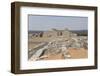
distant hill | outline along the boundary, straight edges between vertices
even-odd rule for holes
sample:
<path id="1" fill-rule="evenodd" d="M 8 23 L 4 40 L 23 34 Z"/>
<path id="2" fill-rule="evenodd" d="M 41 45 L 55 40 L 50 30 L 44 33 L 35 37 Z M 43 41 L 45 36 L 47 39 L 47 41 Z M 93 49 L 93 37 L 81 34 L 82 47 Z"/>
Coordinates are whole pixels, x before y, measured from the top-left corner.
<path id="1" fill-rule="evenodd" d="M 38 33 L 43 33 L 45 31 L 28 31 L 28 33 L 33 33 L 31 34 Z"/>
<path id="2" fill-rule="evenodd" d="M 88 30 L 71 30 L 71 32 L 75 33 L 79 36 L 87 36 L 88 34 Z"/>

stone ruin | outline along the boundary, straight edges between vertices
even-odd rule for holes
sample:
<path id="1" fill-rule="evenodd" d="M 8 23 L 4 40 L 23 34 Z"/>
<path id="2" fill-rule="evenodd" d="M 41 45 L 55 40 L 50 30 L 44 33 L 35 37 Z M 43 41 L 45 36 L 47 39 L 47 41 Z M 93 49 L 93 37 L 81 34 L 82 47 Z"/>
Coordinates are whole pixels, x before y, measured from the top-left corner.
<path id="1" fill-rule="evenodd" d="M 67 29 L 62 30 L 54 29 L 55 28 L 51 29 L 52 30 L 42 32 L 34 33 L 28 36 L 31 36 L 31 38 L 38 38 L 36 37 L 41 38 L 45 38 L 43 37 L 47 38 L 46 37 L 48 38 L 53 37 L 68 37 L 66 38 L 71 37 L 76 37 L 78 35 L 74 33 L 73 33 L 66 28 Z"/>
<path id="2" fill-rule="evenodd" d="M 58 36 L 57 34 L 56 36 L 54 35 L 60 32 L 64 33 L 62 34 L 64 35 L 59 35 L 64 37 L 67 39 L 59 38 L 54 39 L 56 40 L 53 39 L 52 41 L 48 42 L 48 44 L 42 48 L 45 48 L 39 51 L 37 50 L 35 51 L 37 52 L 32 55 L 35 57 L 35 60 L 40 60 L 45 58 L 45 55 L 51 54 L 55 55 L 61 53 L 62 53 L 62 54 L 64 57 L 66 59 L 71 57 L 69 53 L 68 52 L 69 47 L 70 48 L 74 48 L 78 49 L 81 48 L 88 49 L 88 44 L 87 40 L 88 42 L 87 36 L 77 36 L 77 34 L 73 33 L 71 33 L 71 32 L 67 30 L 65 31 L 66 30 L 61 31 L 60 29 L 60 31 L 55 29 L 52 29 L 55 31 L 51 32 L 47 32 L 46 31 L 45 36 L 48 36 L 48 34 L 57 37 L 55 36 L 59 37 Z M 40 36 L 41 34 L 40 32 L 37 37 L 43 37 L 45 35 L 41 36 Z M 70 37 L 66 38 L 66 35 Z M 35 55 L 36 54 L 37 54 L 36 58 Z M 37 35 L 36 33 L 35 36 Z M 34 49 L 32 50 L 34 51 Z"/>

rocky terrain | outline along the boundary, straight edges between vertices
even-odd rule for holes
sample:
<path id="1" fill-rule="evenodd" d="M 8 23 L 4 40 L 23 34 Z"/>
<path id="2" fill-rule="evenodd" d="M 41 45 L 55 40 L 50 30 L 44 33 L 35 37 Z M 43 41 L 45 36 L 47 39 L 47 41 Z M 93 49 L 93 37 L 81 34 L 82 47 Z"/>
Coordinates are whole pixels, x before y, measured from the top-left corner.
<path id="1" fill-rule="evenodd" d="M 29 54 L 29 60 L 35 61 L 40 60 L 48 60 L 63 59 L 72 59 L 87 58 L 88 56 L 88 50 L 87 52 L 88 48 L 88 45 L 87 40 L 88 42 L 87 36 L 75 36 L 77 37 L 65 38 L 62 37 L 58 38 L 54 38 L 48 41 L 48 39 L 46 42 L 42 42 L 39 44 L 38 44 L 33 48 L 29 49 L 28 56 Z"/>

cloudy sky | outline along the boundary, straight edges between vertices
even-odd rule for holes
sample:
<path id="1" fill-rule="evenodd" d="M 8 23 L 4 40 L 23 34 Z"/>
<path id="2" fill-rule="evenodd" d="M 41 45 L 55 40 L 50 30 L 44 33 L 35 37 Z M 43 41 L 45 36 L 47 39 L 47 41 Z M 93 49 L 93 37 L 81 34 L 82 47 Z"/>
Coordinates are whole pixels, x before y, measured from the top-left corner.
<path id="1" fill-rule="evenodd" d="M 70 30 L 87 30 L 88 28 L 88 18 L 86 17 L 82 17 L 68 16 L 52 16 L 38 15 L 29 15 L 29 21 L 28 19 L 29 23 L 28 21 L 29 25 L 28 23 L 29 30 L 34 30 L 32 31 L 38 30 L 39 32 L 39 30 L 43 31 L 50 30 L 53 28 L 60 29 L 68 28 Z"/>

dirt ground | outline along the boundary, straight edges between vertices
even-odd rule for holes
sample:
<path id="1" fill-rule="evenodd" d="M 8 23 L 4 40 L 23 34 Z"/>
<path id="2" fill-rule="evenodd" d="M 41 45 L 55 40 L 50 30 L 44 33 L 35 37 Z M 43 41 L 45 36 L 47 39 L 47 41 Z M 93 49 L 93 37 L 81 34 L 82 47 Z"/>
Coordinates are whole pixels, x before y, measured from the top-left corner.
<path id="1" fill-rule="evenodd" d="M 79 49 L 69 49 L 69 54 L 71 55 L 71 59 L 77 59 L 84 58 L 88 58 L 88 50 L 84 49 L 85 48 L 81 48 Z"/>
<path id="2" fill-rule="evenodd" d="M 67 59 L 77 59 L 88 58 L 88 51 L 86 49 L 82 48 L 78 49 L 74 49 L 70 48 L 69 51 L 69 55 L 72 56 Z M 61 54 L 57 54 L 53 55 L 48 55 L 48 57 L 43 60 L 53 60 L 60 59 L 64 59 L 64 56 Z"/>

